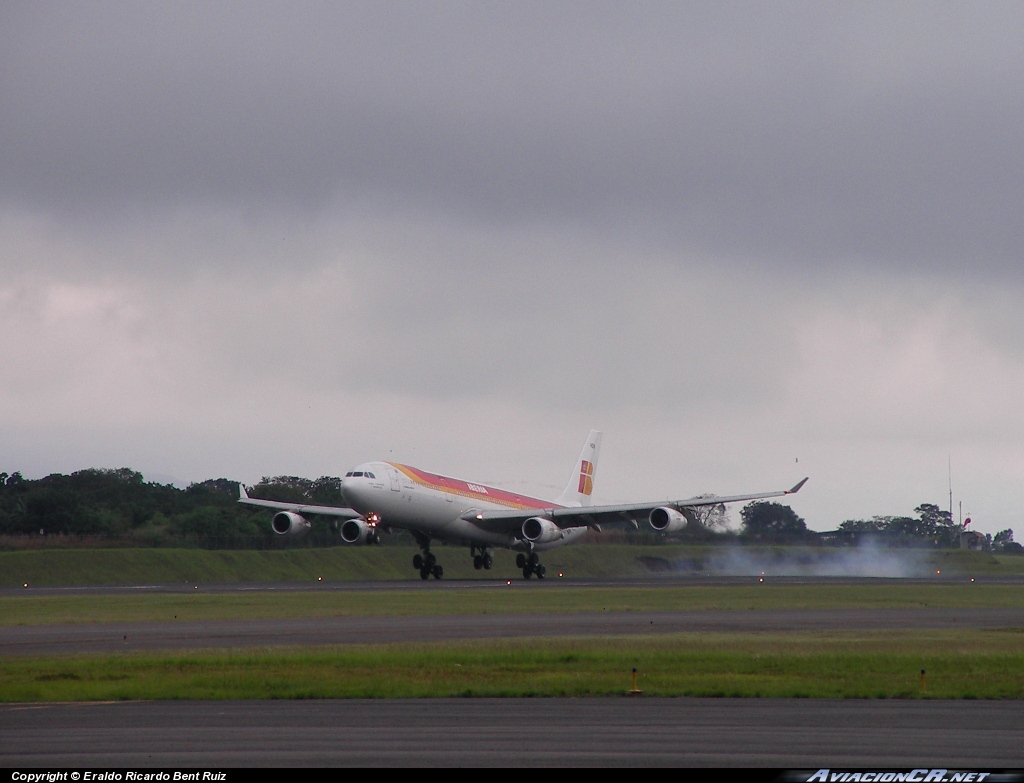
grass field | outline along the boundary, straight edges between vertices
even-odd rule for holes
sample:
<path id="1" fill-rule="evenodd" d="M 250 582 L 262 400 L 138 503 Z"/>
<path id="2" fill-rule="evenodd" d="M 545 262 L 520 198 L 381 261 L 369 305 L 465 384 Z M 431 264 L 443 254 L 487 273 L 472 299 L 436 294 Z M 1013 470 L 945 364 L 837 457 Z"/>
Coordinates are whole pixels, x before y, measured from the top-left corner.
<path id="1" fill-rule="evenodd" d="M 293 649 L 153 653 L 0 659 L 0 700 L 17 702 L 142 699 L 313 698 L 483 696 L 580 696 L 626 694 L 633 666 L 639 670 L 639 685 L 646 695 L 855 698 L 1024 698 L 1024 634 L 1020 630 L 754 634 L 689 634 L 659 637 L 618 637 L 599 639 L 537 639 Z M 926 669 L 926 690 L 921 689 L 920 669 Z"/>
<path id="2" fill-rule="evenodd" d="M 904 583 L 777 585 L 753 582 L 750 586 L 566 587 L 556 584 L 495 583 L 493 589 L 272 592 L 218 593 L 163 593 L 99 596 L 33 596 L 29 593 L 0 599 L 0 626 L 49 624 L 252 619 L 388 615 L 426 615 L 532 613 L 550 612 L 657 611 L 724 609 L 809 609 L 911 607 L 1024 607 L 1024 590 L 1018 585 L 964 583 L 908 584 Z"/>
<path id="3" fill-rule="evenodd" d="M 0 552 L 0 587 L 33 586 L 138 585 L 192 582 L 211 583 L 287 581 L 344 580 L 393 580 L 417 578 L 411 564 L 413 547 L 368 547 L 302 548 L 273 551 L 175 549 L 59 549 Z M 675 545 L 649 546 L 582 544 L 546 552 L 542 558 L 551 576 L 560 571 L 573 578 L 624 577 L 677 570 L 699 571 L 722 563 L 751 572 L 789 573 L 829 566 L 830 559 L 858 557 L 856 550 L 788 547 L 751 547 L 735 548 Z M 1024 557 L 957 550 L 888 550 L 878 554 L 888 564 L 905 564 L 909 575 L 942 571 L 975 574 L 1024 573 Z M 504 550 L 495 551 L 495 566 L 490 572 L 475 572 L 465 547 L 434 547 L 448 579 L 521 578 L 514 564 L 514 553 Z"/>
<path id="4" fill-rule="evenodd" d="M 446 696 L 580 696 L 625 693 L 631 668 L 638 667 L 644 693 L 663 696 L 1024 698 L 1024 629 L 995 630 L 713 634 L 629 637 L 497 640 L 447 643 L 130 653 L 74 656 L 8 656 L 0 658 L 0 701 L 31 701 L 141 699 L 413 697 Z M 498 583 L 491 589 L 139 594 L 108 596 L 17 596 L 0 599 L 0 624 L 167 621 L 367 615 L 398 615 L 535 612 L 667 611 L 685 609 L 754 609 L 1024 606 L 1024 591 L 1017 585 L 968 583 L 774 584 L 769 581 L 746 586 L 574 587 L 551 584 Z M 926 691 L 921 692 L 920 669 L 927 669 Z"/>

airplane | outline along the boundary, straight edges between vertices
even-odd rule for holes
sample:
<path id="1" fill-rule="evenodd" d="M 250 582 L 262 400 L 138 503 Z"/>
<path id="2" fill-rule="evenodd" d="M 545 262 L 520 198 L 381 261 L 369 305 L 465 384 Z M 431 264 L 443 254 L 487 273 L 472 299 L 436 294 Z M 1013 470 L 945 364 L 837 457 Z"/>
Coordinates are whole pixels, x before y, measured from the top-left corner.
<path id="1" fill-rule="evenodd" d="M 600 532 L 602 523 L 625 522 L 637 529 L 644 520 L 657 532 L 669 534 L 697 522 L 699 508 L 790 495 L 799 491 L 807 477 L 788 490 L 728 496 L 701 496 L 675 501 L 604 505 L 590 505 L 603 433 L 591 430 L 561 496 L 552 502 L 391 462 L 366 462 L 347 472 L 341 482 L 342 494 L 351 507 L 336 507 L 250 498 L 239 482 L 239 503 L 276 510 L 271 522 L 274 533 L 284 536 L 305 534 L 312 526 L 308 517 L 332 517 L 341 521 L 340 535 L 345 544 L 379 544 L 381 530 L 402 529 L 411 532 L 421 550 L 412 560 L 422 579 L 442 579 L 443 569 L 429 548 L 433 539 L 468 546 L 476 570 L 492 568 L 494 546 L 517 551 L 516 564 L 526 578 L 544 579 L 546 570 L 537 553 L 576 542 L 590 529 Z"/>

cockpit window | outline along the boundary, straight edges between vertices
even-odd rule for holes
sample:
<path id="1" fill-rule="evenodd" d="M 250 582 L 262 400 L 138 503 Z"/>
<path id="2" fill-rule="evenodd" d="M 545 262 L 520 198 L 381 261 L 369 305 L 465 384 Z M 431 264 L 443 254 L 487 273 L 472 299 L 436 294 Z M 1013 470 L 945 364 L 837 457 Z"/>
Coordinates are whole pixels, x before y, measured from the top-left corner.
<path id="1" fill-rule="evenodd" d="M 352 473 L 353 478 L 354 477 L 361 477 L 364 475 L 362 471 L 357 471 Z"/>
<path id="2" fill-rule="evenodd" d="M 349 471 L 351 472 L 347 472 L 345 475 L 346 478 L 351 477 L 353 476 L 353 472 Z"/>
<path id="3" fill-rule="evenodd" d="M 365 472 L 364 476 L 372 479 L 375 479 L 375 475 L 371 472 Z"/>

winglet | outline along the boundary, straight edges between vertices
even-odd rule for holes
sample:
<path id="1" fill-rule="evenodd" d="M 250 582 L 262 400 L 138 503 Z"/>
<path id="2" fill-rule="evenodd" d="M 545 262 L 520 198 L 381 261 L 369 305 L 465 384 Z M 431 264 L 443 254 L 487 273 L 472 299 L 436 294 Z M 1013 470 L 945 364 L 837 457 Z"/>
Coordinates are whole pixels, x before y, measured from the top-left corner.
<path id="1" fill-rule="evenodd" d="M 242 482 L 238 482 L 239 500 L 244 500 L 249 498 Z"/>
<path id="2" fill-rule="evenodd" d="M 787 490 L 785 494 L 793 494 L 797 493 L 808 480 L 809 477 L 806 477 L 798 483 L 792 488 L 789 490 Z"/>

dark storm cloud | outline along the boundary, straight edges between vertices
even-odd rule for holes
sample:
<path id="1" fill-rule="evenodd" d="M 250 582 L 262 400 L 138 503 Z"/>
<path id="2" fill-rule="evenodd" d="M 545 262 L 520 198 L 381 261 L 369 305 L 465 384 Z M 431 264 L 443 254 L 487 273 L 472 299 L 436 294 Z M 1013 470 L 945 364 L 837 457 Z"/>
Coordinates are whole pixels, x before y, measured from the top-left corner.
<path id="1" fill-rule="evenodd" d="M 936 4 L 541 4 L 191 4 L 5 4 L 0 35 L 0 189 L 8 203 L 74 216 L 209 201 L 250 207 L 281 206 L 316 212 L 330 203 L 504 225 L 533 222 L 562 225 L 725 256 L 921 265 L 1002 273 L 1015 266 L 1024 249 L 1019 193 L 1024 180 L 1024 54 L 1017 39 L 1024 13 L 1019 6 Z"/>
<path id="2" fill-rule="evenodd" d="M 796 510 L 820 528 L 879 513 L 902 513 L 945 494 L 950 459 L 980 524 L 1007 526 L 1020 514 L 1024 371 L 1020 291 L 1022 150 L 1022 5 L 923 4 L 281 3 L 52 4 L 0 2 L 0 304 L 7 372 L 0 374 L 0 436 L 10 468 L 44 472 L 121 465 L 198 480 L 212 476 L 323 475 L 384 454 L 469 476 L 565 480 L 553 444 L 575 443 L 593 425 L 608 433 L 602 492 L 615 501 L 702 491 L 746 491 L 814 477 Z"/>

